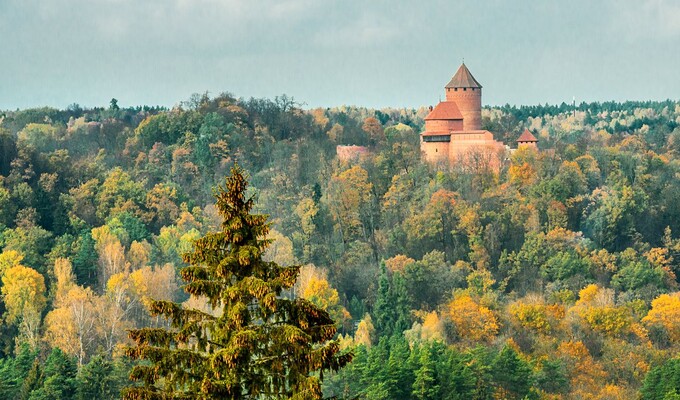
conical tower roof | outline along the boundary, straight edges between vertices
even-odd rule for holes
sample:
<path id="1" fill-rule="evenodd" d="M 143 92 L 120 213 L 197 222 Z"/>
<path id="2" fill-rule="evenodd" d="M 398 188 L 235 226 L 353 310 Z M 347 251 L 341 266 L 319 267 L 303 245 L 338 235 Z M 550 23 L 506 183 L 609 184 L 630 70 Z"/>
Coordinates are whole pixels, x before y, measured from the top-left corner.
<path id="1" fill-rule="evenodd" d="M 450 81 L 444 88 L 482 88 L 481 84 L 474 78 L 469 70 L 464 63 L 459 67 L 456 73 Z"/>
<path id="2" fill-rule="evenodd" d="M 527 129 L 524 130 L 524 131 L 518 139 L 517 142 L 538 142 L 538 141 L 534 135 Z"/>

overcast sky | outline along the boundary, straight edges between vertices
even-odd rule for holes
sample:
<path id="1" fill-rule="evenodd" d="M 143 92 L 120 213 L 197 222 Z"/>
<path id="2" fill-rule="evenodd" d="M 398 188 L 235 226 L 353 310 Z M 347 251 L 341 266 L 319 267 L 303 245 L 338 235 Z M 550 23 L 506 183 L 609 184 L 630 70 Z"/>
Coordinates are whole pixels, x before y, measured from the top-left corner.
<path id="1" fill-rule="evenodd" d="M 436 103 L 443 94 L 443 88 L 463 60 L 484 88 L 484 104 L 529 104 L 580 101 L 680 99 L 680 0 L 571 0 L 567 1 L 461 0 L 439 1 L 347 0 L 0 0 L 0 110 L 49 105 L 63 108 L 74 102 L 86 106 L 106 105 L 113 96 L 122 106 L 147 104 L 171 106 L 189 98 L 190 94 L 230 92 L 238 97 L 272 97 L 285 93 L 308 107 L 350 105 L 373 107 L 416 107 Z"/>

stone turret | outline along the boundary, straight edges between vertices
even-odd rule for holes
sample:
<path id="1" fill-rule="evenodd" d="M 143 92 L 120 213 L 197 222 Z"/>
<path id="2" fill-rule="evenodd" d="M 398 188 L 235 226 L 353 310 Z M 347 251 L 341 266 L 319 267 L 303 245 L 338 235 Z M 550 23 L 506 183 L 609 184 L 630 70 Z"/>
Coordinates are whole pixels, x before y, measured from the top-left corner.
<path id="1" fill-rule="evenodd" d="M 525 129 L 523 133 L 520 136 L 517 141 L 518 145 L 518 149 L 524 147 L 530 147 L 536 149 L 537 149 L 537 143 L 538 141 L 534 135 L 527 129 Z"/>
<path id="2" fill-rule="evenodd" d="M 447 101 L 455 102 L 463 117 L 463 131 L 481 130 L 481 108 L 482 86 L 473 76 L 464 63 L 459 68 L 451 80 L 445 87 Z"/>

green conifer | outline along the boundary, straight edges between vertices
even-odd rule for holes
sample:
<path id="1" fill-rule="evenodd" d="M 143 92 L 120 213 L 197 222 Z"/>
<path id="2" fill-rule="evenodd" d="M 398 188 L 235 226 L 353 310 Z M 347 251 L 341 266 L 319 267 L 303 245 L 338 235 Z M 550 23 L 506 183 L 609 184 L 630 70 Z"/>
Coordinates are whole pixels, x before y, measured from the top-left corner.
<path id="1" fill-rule="evenodd" d="M 235 165 L 224 187 L 219 187 L 215 193 L 217 210 L 224 219 L 221 231 L 207 234 L 195 242 L 194 251 L 183 256 L 188 265 L 179 272 L 187 284 L 184 289 L 193 296 L 205 298 L 216 312 L 210 313 L 186 308 L 169 301 L 154 301 L 150 303 L 150 313 L 168 318 L 171 322 L 171 329 L 147 328 L 130 331 L 129 336 L 137 345 L 126 350 L 132 359 L 147 360 L 133 367 L 130 378 L 142 384 L 124 389 L 124 399 L 216 399 L 281 398 L 316 399 L 322 396 L 320 383 L 324 370 L 337 370 L 351 360 L 351 354 L 340 354 L 337 342 L 331 340 L 336 332 L 335 323 L 326 312 L 303 299 L 291 299 L 283 296 L 286 290 L 293 286 L 299 271 L 299 266 L 285 267 L 261 259 L 269 241 L 265 239 L 269 229 L 266 215 L 250 214 L 254 204 L 253 197 L 246 197 L 247 181 L 241 168 Z"/>

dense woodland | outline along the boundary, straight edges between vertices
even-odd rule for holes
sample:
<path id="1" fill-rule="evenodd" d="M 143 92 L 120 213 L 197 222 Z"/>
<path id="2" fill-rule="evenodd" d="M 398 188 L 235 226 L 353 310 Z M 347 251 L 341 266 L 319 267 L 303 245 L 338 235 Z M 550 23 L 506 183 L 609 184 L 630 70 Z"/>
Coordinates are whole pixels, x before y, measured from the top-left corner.
<path id="1" fill-rule="evenodd" d="M 265 257 L 281 265 L 303 264 L 291 295 L 303 298 L 328 311 L 337 323 L 340 346 L 355 359 L 338 373 L 324 375 L 324 395 L 344 399 L 680 399 L 680 180 L 680 102 L 585 103 L 578 105 L 486 108 L 483 112 L 483 125 L 510 146 L 526 127 L 539 139 L 540 152 L 525 149 L 509 153 L 498 172 L 481 163 L 434 168 L 421 162 L 418 136 L 428 109 L 368 109 L 353 107 L 305 110 L 291 98 L 239 99 L 227 94 L 217 96 L 197 95 L 171 110 L 151 107 L 120 108 L 114 98 L 108 107 L 85 109 L 75 104 L 64 110 L 45 108 L 0 112 L 0 399 L 118 399 L 135 362 L 121 350 L 132 343 L 127 332 L 146 327 L 168 327 L 168 320 L 148 314 L 149 299 L 175 301 L 197 309 L 211 309 L 205 298 L 187 295 L 178 274 L 195 240 L 221 227 L 212 192 L 236 162 L 248 172 L 256 211 L 270 215 L 272 244 Z M 336 145 L 366 145 L 371 153 L 348 163 L 337 160 Z"/>

